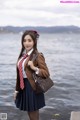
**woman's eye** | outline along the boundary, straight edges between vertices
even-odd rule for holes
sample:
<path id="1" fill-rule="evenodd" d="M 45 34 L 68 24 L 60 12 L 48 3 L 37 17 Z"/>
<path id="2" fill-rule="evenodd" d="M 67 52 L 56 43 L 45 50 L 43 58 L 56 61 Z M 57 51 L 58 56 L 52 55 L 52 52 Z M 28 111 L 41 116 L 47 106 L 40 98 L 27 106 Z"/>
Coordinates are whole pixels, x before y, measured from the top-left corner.
<path id="1" fill-rule="evenodd" d="M 25 38 L 23 42 L 26 42 Z"/>
<path id="2" fill-rule="evenodd" d="M 25 42 L 32 42 L 32 40 L 30 39 L 26 40 L 25 38 L 24 41 Z"/>
<path id="3" fill-rule="evenodd" d="M 28 42 L 31 42 L 33 40 L 29 39 L 28 38 Z"/>

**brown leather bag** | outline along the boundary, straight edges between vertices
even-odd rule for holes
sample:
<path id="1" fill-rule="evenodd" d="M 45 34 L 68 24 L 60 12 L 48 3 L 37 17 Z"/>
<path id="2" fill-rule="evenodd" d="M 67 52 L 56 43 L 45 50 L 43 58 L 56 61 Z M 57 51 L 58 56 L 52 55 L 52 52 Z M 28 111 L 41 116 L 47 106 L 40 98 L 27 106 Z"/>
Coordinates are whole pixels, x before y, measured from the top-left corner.
<path id="1" fill-rule="evenodd" d="M 33 79 L 35 80 L 36 88 L 36 93 L 40 93 L 43 92 L 44 93 L 48 91 L 54 84 L 53 79 L 52 81 L 50 77 L 46 78 L 43 78 L 39 76 L 34 72 L 33 73 Z M 38 55 L 37 54 L 35 55 L 34 56 L 32 60 L 33 62 L 37 57 Z"/>
<path id="2" fill-rule="evenodd" d="M 50 77 L 46 78 L 41 78 L 43 77 L 38 76 L 34 73 L 33 72 L 33 77 L 35 81 L 36 87 L 36 93 L 40 93 L 43 92 L 44 93 L 48 91 L 54 84 Z"/>

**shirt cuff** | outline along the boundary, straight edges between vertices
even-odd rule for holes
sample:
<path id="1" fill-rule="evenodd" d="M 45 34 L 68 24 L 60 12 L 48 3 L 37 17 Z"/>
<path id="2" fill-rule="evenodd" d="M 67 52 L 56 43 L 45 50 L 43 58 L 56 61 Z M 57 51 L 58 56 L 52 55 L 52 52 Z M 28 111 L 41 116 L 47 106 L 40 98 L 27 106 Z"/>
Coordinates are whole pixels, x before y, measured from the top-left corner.
<path id="1" fill-rule="evenodd" d="M 36 68 L 36 69 L 35 73 L 38 74 L 39 74 L 39 68 Z"/>

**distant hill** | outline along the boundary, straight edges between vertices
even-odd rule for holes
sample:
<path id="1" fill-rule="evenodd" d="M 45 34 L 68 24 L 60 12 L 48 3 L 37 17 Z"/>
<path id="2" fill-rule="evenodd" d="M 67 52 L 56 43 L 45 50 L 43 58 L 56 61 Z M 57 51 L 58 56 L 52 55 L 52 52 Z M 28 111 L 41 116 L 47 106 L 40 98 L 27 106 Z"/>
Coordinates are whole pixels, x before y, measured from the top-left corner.
<path id="1" fill-rule="evenodd" d="M 38 27 L 39 26 L 33 27 L 35 26 L 30 26 L 20 27 L 8 26 L 4 26 L 2 27 L 1 25 L 0 29 L 0 33 L 10 33 L 8 32 L 17 33 L 22 32 L 26 30 L 30 30 L 28 29 L 32 30 L 36 30 L 41 33 L 80 33 L 80 27 L 75 26 L 71 25 L 73 26 L 56 26 L 48 27 L 42 26 L 44 27 L 40 26 Z"/>

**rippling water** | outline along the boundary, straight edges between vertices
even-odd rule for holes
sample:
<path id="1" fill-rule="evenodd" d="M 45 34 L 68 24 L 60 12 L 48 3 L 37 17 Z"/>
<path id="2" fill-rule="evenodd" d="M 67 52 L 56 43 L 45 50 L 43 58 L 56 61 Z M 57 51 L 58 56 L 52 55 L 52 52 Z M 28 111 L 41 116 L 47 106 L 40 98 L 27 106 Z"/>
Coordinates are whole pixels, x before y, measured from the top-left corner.
<path id="1" fill-rule="evenodd" d="M 75 107 L 79 107 L 80 105 L 80 35 L 78 34 L 41 34 L 41 35 L 38 41 L 38 48 L 41 53 L 42 51 L 44 55 L 46 60 L 47 65 L 48 65 L 52 80 L 53 79 L 55 83 L 55 85 L 45 94 L 46 102 L 46 106 L 45 108 L 57 109 L 61 109 L 64 107 L 69 107 L 70 109 L 71 105 L 75 110 Z M 15 106 L 13 99 L 13 94 L 15 86 L 16 70 L 16 63 L 19 52 L 21 47 L 20 43 L 21 39 L 21 35 L 19 34 L 14 34 L 10 33 L 12 34 L 0 34 L 0 106 Z"/>

